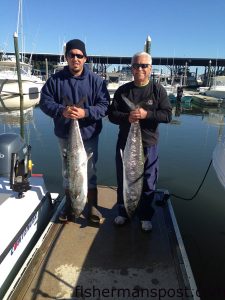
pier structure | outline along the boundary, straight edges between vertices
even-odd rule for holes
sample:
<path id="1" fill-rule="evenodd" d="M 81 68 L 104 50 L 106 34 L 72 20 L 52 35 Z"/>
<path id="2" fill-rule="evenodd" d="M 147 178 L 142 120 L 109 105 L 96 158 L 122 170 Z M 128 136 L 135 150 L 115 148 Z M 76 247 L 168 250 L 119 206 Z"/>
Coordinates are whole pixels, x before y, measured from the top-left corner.
<path id="1" fill-rule="evenodd" d="M 198 67 L 204 67 L 204 75 L 206 79 L 215 75 L 221 75 L 225 74 L 225 59 L 221 58 L 209 58 L 175 57 L 154 57 L 153 55 L 152 60 L 153 66 L 164 66 L 168 69 L 171 74 L 177 74 L 181 70 L 187 70 L 191 67 L 196 67 L 196 76 L 198 71 Z M 90 63 L 92 69 L 96 72 L 102 74 L 106 73 L 110 66 L 118 66 L 119 70 L 123 66 L 130 67 L 131 60 L 131 56 L 123 56 L 101 55 L 89 55 L 88 58 L 87 63 Z M 46 60 L 48 63 L 48 69 L 49 73 L 53 72 L 54 66 L 61 61 L 62 54 L 42 53 L 30 53 L 28 52 L 23 55 L 30 60 L 31 56 L 35 68 L 41 70 L 45 73 L 46 65 Z M 7 53 L 4 55 L 14 55 L 14 53 Z M 3 55 L 0 51 L 0 60 Z"/>

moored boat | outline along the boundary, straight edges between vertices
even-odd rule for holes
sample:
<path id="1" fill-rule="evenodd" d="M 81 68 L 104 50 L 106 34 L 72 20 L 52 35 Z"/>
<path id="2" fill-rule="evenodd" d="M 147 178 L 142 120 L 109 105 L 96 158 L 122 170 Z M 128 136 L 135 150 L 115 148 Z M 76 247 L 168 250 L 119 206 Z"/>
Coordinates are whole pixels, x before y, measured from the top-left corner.
<path id="1" fill-rule="evenodd" d="M 44 228 L 47 224 L 53 212 L 53 198 L 57 197 L 57 194 L 50 194 L 47 190 L 42 175 L 31 175 L 30 147 L 25 144 L 23 140 L 18 134 L 11 133 L 0 134 L 0 298 L 2 299 L 8 288 L 20 269 L 27 256 L 31 250 L 35 242 L 39 237 Z"/>
<path id="2" fill-rule="evenodd" d="M 206 95 L 197 94 L 192 96 L 192 103 L 193 103 L 204 106 L 218 106 L 222 104 L 223 102 L 223 100 L 215 97 L 206 96 Z"/>
<path id="3" fill-rule="evenodd" d="M 26 60 L 23 47 L 24 43 L 22 13 L 22 0 L 18 0 L 19 7 L 18 8 L 17 30 L 14 34 L 14 45 L 16 40 L 18 43 L 18 33 L 21 32 L 21 50 L 20 56 L 17 62 L 17 53 L 19 55 L 19 49 L 15 45 L 15 55 L 6 55 L 4 51 L 0 59 L 0 111 L 13 110 L 19 110 L 21 101 L 20 100 L 21 96 L 20 93 L 24 94 L 23 95 L 23 110 L 34 106 L 39 103 L 41 87 L 45 84 L 39 72 L 32 67 L 31 62 L 32 54 L 29 60 L 30 61 Z M 19 86 L 19 74 L 17 74 L 17 70 L 20 74 L 21 81 L 22 91 L 20 91 Z"/>
<path id="4" fill-rule="evenodd" d="M 212 85 L 209 89 L 205 90 L 205 95 L 207 96 L 219 98 L 225 99 L 225 76 L 216 76 L 213 78 L 213 82 Z"/>
<path id="5" fill-rule="evenodd" d="M 132 76 L 130 74 L 122 73 L 111 72 L 106 74 L 106 82 L 108 91 L 110 95 L 110 99 L 112 100 L 114 96 L 115 91 L 122 85 L 133 80 Z"/>
<path id="6" fill-rule="evenodd" d="M 107 73 L 106 80 L 107 88 L 110 95 L 110 98 L 113 99 L 115 91 L 119 88 L 120 84 L 120 75 L 117 73 Z"/>
<path id="7" fill-rule="evenodd" d="M 14 56 L 10 56 L 8 57 L 3 57 L 0 63 L 0 111 L 13 110 L 20 110 L 20 95 L 18 82 L 18 78 L 16 64 L 16 60 Z M 45 82 L 40 78 L 42 77 L 32 74 L 33 68 L 31 64 L 22 61 L 20 64 L 21 79 L 23 92 L 23 108 L 26 109 L 34 106 L 38 104 L 40 99 L 40 91 Z"/>

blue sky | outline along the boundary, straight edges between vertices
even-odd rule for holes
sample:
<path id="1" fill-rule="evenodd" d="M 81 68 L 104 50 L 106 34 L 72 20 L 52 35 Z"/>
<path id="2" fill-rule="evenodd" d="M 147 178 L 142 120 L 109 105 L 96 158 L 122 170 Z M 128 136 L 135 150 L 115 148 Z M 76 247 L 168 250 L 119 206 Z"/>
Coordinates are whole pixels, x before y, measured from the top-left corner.
<path id="1" fill-rule="evenodd" d="M 147 36 L 151 35 L 152 43 L 151 52 L 153 57 L 198 57 L 225 58 L 225 0 L 109 0 L 98 0 L 94 1 L 88 0 L 67 0 L 63 1 L 53 0 L 23 0 L 23 28 L 25 39 L 25 51 L 30 52 L 61 54 L 62 50 L 62 44 L 70 39 L 79 38 L 85 41 L 88 54 L 99 55 L 131 56 L 136 52 L 142 50 Z M 0 19 L 0 49 L 13 52 L 13 34 L 16 30 L 18 6 L 18 0 L 6 0 L 1 2 Z"/>

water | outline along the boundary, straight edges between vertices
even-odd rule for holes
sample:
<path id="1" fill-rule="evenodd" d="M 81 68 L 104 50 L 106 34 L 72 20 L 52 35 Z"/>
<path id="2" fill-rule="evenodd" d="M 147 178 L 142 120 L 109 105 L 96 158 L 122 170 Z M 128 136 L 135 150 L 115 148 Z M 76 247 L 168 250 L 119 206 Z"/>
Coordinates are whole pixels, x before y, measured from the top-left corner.
<path id="1" fill-rule="evenodd" d="M 202 300 L 213 299 L 217 300 L 225 299 L 225 208 L 225 190 L 221 185 L 212 166 L 211 166 L 204 183 L 198 194 L 193 200 L 183 200 L 172 196 L 172 202 L 195 278 L 197 285 L 202 291 Z M 222 110 L 214 108 L 207 109 L 195 106 L 187 106 L 179 109 L 174 109 L 174 115 L 172 124 L 161 124 L 159 145 L 160 153 L 160 170 L 159 187 L 167 188 L 170 192 L 184 198 L 191 198 L 198 188 L 204 176 L 211 159 L 214 148 L 219 139 L 224 139 L 223 125 L 224 117 L 217 113 L 224 114 Z M 57 192 L 62 194 L 61 165 L 57 140 L 53 132 L 53 121 L 41 112 L 39 108 L 36 108 L 25 116 L 25 139 L 32 147 L 33 173 L 43 173 L 49 192 Z M 115 155 L 115 147 L 118 130 L 117 126 L 112 124 L 105 120 L 103 130 L 100 137 L 98 171 L 99 184 L 116 186 L 114 159 Z M 7 132 L 19 132 L 19 118 L 8 113 L 0 114 L 0 133 Z"/>

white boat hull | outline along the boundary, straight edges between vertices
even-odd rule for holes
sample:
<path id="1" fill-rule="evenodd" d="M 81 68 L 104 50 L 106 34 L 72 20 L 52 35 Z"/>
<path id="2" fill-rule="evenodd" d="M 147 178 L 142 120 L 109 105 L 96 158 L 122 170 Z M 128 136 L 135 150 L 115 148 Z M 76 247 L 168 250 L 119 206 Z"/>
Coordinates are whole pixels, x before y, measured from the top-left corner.
<path id="1" fill-rule="evenodd" d="M 19 110 L 20 108 L 20 96 L 18 82 L 16 81 L 6 80 L 2 80 L 1 78 L 0 83 L 0 111 L 13 110 Z M 40 81 L 41 82 L 36 82 L 25 80 L 27 81 L 22 81 L 23 95 L 23 108 L 26 109 L 32 107 L 33 107 L 39 103 L 40 97 L 40 93 L 43 86 L 44 82 Z"/>
<path id="2" fill-rule="evenodd" d="M 44 229 L 43 226 L 46 226 L 52 213 L 51 196 L 47 191 L 44 183 L 43 176 L 31 177 L 30 180 L 31 189 L 24 193 L 24 198 L 18 198 L 16 193 L 11 190 L 9 184 L 9 179 L 2 177 L 0 179 L 0 299 L 4 294 L 26 257 L 28 248 L 32 246 L 34 239 L 40 235 L 40 231 Z"/>
<path id="3" fill-rule="evenodd" d="M 216 172 L 217 176 L 219 180 L 225 189 L 225 143 L 219 142 L 216 146 L 213 152 L 213 165 Z"/>
<path id="4" fill-rule="evenodd" d="M 225 100 L 225 76 L 215 76 L 213 79 L 212 85 L 209 89 L 205 91 L 205 95 L 218 98 L 224 98 Z"/>
<path id="5" fill-rule="evenodd" d="M 225 90 L 221 91 L 223 90 L 214 90 L 212 89 L 210 90 L 211 89 L 205 91 L 205 95 L 212 97 L 219 98 L 224 98 L 225 100 Z"/>

